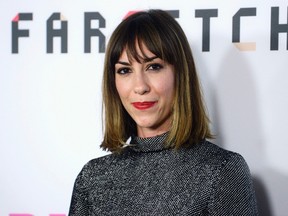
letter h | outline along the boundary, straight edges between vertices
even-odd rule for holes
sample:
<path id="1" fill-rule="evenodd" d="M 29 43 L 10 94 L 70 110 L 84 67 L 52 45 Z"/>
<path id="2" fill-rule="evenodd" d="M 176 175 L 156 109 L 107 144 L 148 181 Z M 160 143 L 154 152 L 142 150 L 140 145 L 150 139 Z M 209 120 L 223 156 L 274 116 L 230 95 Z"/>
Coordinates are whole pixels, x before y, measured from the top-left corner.
<path id="1" fill-rule="evenodd" d="M 278 50 L 279 44 L 279 33 L 286 33 L 287 39 L 286 43 L 287 43 L 286 48 L 288 51 L 288 9 L 287 12 L 287 23 L 285 24 L 279 24 L 279 7 L 272 7 L 271 10 L 271 32 L 270 45 L 270 49 L 273 50 Z"/>

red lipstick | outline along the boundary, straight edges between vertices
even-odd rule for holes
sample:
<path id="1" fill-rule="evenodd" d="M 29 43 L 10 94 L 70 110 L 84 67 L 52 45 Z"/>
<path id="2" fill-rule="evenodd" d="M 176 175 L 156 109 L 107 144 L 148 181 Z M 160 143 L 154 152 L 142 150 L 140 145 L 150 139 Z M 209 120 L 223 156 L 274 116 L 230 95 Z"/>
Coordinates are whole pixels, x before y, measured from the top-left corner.
<path id="1" fill-rule="evenodd" d="M 131 104 L 137 109 L 142 110 L 143 110 L 151 108 L 156 103 L 155 101 L 147 102 L 149 101 L 145 102 L 147 101 L 143 102 L 135 102 Z"/>

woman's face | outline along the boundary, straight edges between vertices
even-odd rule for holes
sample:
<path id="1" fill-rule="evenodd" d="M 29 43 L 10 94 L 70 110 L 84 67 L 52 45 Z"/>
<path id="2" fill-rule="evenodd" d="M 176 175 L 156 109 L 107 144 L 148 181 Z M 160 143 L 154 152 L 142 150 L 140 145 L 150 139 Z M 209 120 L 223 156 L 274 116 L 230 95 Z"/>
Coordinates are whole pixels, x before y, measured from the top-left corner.
<path id="1" fill-rule="evenodd" d="M 143 137 L 149 137 L 161 134 L 168 131 L 170 128 L 175 91 L 174 86 L 175 79 L 174 76 L 174 67 L 156 56 L 148 50 L 144 44 L 143 49 L 144 55 L 139 55 L 143 58 L 140 63 L 135 60 L 129 61 L 126 50 L 124 50 L 115 66 L 115 81 L 117 90 L 123 105 L 129 114 L 136 123 L 138 136 Z M 137 52 L 141 53 L 139 46 Z"/>

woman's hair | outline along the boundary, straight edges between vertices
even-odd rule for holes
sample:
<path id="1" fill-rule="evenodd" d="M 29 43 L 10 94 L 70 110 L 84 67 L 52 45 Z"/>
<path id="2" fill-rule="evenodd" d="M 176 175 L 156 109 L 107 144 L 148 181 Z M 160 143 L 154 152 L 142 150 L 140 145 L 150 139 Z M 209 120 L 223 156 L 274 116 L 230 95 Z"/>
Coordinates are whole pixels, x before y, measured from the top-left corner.
<path id="1" fill-rule="evenodd" d="M 115 79 L 115 65 L 123 51 L 126 50 L 129 60 L 134 59 L 140 63 L 142 58 L 140 54 L 145 55 L 143 51 L 143 44 L 151 52 L 174 67 L 175 85 L 175 96 L 174 101 L 171 127 L 165 143 L 169 146 L 177 148 L 181 146 L 195 144 L 203 139 L 212 137 L 209 127 L 209 120 L 206 113 L 204 104 L 191 50 L 187 39 L 182 29 L 175 19 L 166 12 L 161 10 L 150 10 L 135 13 L 123 20 L 114 31 L 111 37 L 107 47 L 105 59 L 103 80 L 104 132 L 104 139 L 101 145 L 102 148 L 113 152 L 121 150 L 127 139 L 132 135 L 137 135 L 136 124 L 126 111 L 122 104 L 116 88 Z M 140 47 L 140 53 L 137 52 L 137 47 Z"/>

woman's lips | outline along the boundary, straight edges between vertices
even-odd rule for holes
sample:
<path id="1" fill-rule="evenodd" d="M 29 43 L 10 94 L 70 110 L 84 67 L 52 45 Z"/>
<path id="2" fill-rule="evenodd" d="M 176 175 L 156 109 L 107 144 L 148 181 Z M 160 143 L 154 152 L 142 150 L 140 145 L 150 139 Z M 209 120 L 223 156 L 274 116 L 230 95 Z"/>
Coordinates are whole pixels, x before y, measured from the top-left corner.
<path id="1" fill-rule="evenodd" d="M 146 102 L 133 102 L 132 104 L 136 109 L 143 110 L 148 109 L 155 105 L 156 103 L 156 101 L 150 101 L 152 102 L 148 101 L 144 101 Z"/>

